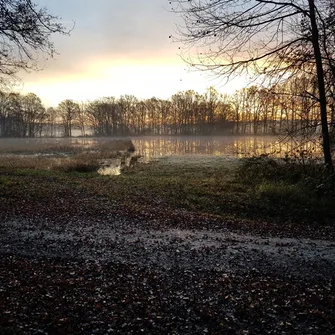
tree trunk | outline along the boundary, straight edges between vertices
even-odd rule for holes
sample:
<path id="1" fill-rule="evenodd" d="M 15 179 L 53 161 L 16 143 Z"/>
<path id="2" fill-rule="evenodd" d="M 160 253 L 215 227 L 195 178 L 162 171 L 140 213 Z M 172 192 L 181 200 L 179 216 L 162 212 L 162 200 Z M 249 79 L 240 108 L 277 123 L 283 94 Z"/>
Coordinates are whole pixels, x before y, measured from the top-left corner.
<path id="1" fill-rule="evenodd" d="M 312 31 L 312 40 L 314 52 L 316 63 L 318 83 L 319 95 L 321 122 L 322 129 L 323 147 L 324 161 L 327 167 L 331 173 L 334 173 L 334 168 L 331 155 L 330 142 L 328 126 L 327 113 L 327 105 L 325 87 L 323 66 L 322 61 L 322 57 L 320 49 L 319 40 L 319 34 L 317 25 L 316 21 L 315 12 L 314 0 L 309 0 L 310 18 L 311 25 Z"/>

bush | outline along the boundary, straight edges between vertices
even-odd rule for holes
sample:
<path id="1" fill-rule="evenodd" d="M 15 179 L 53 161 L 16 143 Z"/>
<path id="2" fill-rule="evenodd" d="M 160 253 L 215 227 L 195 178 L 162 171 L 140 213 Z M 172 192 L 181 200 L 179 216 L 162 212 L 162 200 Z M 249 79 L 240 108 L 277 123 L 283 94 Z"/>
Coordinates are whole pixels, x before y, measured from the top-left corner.
<path id="1" fill-rule="evenodd" d="M 302 187 L 317 193 L 319 195 L 335 196 L 335 175 L 329 175 L 323 164 L 316 161 L 314 163 L 310 161 L 308 164 L 301 164 L 301 162 L 294 159 L 288 159 L 287 157 L 283 160 L 275 160 L 265 156 L 259 156 L 261 157 L 256 157 L 244 159 L 237 170 L 235 178 L 236 182 L 244 183 L 253 187 L 263 183 L 283 183 L 289 185 L 293 185 L 298 184 L 300 188 Z"/>
<path id="2" fill-rule="evenodd" d="M 242 160 L 242 164 L 238 167 L 236 175 L 237 180 L 251 185 L 256 185 L 265 181 L 277 182 L 281 181 L 285 181 L 294 183 L 300 180 L 302 176 L 300 167 L 298 165 L 292 164 L 283 163 L 277 160 L 272 159 L 267 156 L 262 156 L 258 157 L 247 158 Z"/>
<path id="3" fill-rule="evenodd" d="M 323 165 L 318 163 L 304 166 L 292 160 L 274 160 L 268 157 L 263 156 L 244 159 L 237 171 L 235 178 L 235 182 L 243 186 L 247 191 L 253 204 L 262 213 L 278 219 L 285 219 L 296 220 L 302 222 L 312 221 L 321 223 L 330 222 L 334 219 L 335 214 L 334 210 L 335 196 L 335 177 L 329 175 Z"/>
<path id="4" fill-rule="evenodd" d="M 52 168 L 53 170 L 65 172 L 75 172 L 86 173 L 95 172 L 99 169 L 100 165 L 96 161 L 92 161 L 86 162 L 81 160 L 71 159 L 73 160 L 68 160 L 65 164 L 64 160 L 63 163 L 59 165 L 54 165 Z"/>
<path id="5" fill-rule="evenodd" d="M 288 203 L 293 200 L 300 203 L 305 203 L 309 198 L 302 188 L 300 184 L 289 184 L 281 182 L 275 183 L 270 183 L 266 182 L 259 185 L 256 189 L 256 194 L 260 197 L 265 197 L 270 200 L 276 201 L 280 200 L 282 202 Z"/>

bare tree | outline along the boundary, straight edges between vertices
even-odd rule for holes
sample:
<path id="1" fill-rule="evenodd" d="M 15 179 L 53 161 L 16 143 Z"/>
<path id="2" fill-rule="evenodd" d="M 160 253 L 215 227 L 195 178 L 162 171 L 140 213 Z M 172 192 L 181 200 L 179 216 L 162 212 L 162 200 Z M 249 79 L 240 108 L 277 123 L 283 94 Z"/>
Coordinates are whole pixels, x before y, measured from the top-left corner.
<path id="1" fill-rule="evenodd" d="M 77 116 L 77 125 L 80 130 L 81 134 L 81 136 L 85 136 L 86 135 L 86 131 L 87 113 L 87 104 L 83 102 L 77 105 L 79 106 Z"/>
<path id="2" fill-rule="evenodd" d="M 47 57 L 52 57 L 55 52 L 54 44 L 50 40 L 51 35 L 55 33 L 68 34 L 64 26 L 59 22 L 59 18 L 50 14 L 45 8 L 39 8 L 32 0 L 0 0 L 0 83 L 4 83 L 13 78 L 18 71 L 22 69 L 37 69 L 37 59 L 36 55 L 41 52 L 47 55 Z"/>
<path id="3" fill-rule="evenodd" d="M 51 107 L 49 107 L 46 112 L 47 118 L 47 125 L 46 134 L 51 137 L 57 136 L 57 111 L 55 108 Z"/>
<path id="4" fill-rule="evenodd" d="M 16 93 L 12 93 L 8 94 L 1 92 L 0 95 L 0 135 L 4 137 L 24 137 L 24 130 L 21 106 L 21 98 L 20 94 Z"/>
<path id="5" fill-rule="evenodd" d="M 325 79 L 325 73 L 334 66 L 333 50 L 329 41 L 331 35 L 334 39 L 334 6 L 330 0 L 191 0 L 171 0 L 172 10 L 181 15 L 185 23 L 179 30 L 179 40 L 185 43 L 187 54 L 183 56 L 187 62 L 200 69 L 213 70 L 220 75 L 230 76 L 243 73 L 249 73 L 262 77 L 266 80 L 279 77 L 286 78 L 302 71 L 308 71 L 316 76 L 318 80 L 318 99 L 320 110 L 322 129 L 324 161 L 330 171 L 334 172 L 330 146 L 327 113 L 327 103 Z M 197 49 L 195 57 L 193 57 L 194 45 Z"/>
<path id="6" fill-rule="evenodd" d="M 21 97 L 21 110 L 23 125 L 24 126 L 23 135 L 24 136 L 32 137 L 41 136 L 42 131 L 44 123 L 47 118 L 47 114 L 45 109 L 39 97 L 32 93 L 30 93 Z"/>
<path id="7" fill-rule="evenodd" d="M 77 119 L 78 113 L 79 115 L 80 108 L 79 104 L 71 100 L 68 99 L 63 101 L 58 105 L 58 112 L 62 120 L 63 125 L 64 129 L 64 136 L 67 137 L 71 137 L 72 135 L 72 131 L 74 124 Z"/>
<path id="8" fill-rule="evenodd" d="M 105 97 L 105 98 L 93 101 L 87 104 L 86 111 L 86 117 L 93 128 L 94 135 L 103 136 L 118 135 L 119 128 L 121 123 L 119 115 L 119 110 L 117 102 L 114 97 Z"/>

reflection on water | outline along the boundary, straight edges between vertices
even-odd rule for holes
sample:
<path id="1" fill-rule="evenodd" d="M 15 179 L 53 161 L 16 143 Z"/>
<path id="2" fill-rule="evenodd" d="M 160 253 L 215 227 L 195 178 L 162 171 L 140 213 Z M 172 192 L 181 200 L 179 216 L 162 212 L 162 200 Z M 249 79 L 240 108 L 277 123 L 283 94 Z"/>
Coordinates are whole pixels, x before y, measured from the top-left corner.
<path id="1" fill-rule="evenodd" d="M 286 153 L 298 150 L 312 150 L 315 154 L 320 153 L 320 147 L 311 141 L 300 146 L 298 142 L 293 140 L 287 141 L 282 141 L 275 137 L 257 137 L 249 136 L 245 137 L 229 136 L 223 136 L 221 137 L 146 137 L 132 138 L 137 153 L 141 155 L 145 160 L 149 160 L 155 158 L 172 155 L 205 155 L 242 157 L 265 154 L 270 154 L 279 157 L 284 157 Z"/>
<path id="2" fill-rule="evenodd" d="M 114 175 L 116 176 L 121 174 L 121 170 L 120 166 L 105 166 L 100 168 L 99 168 L 97 172 L 101 175 Z"/>
<path id="3" fill-rule="evenodd" d="M 129 168 L 136 164 L 139 157 L 139 156 L 135 154 L 131 154 L 128 156 L 123 155 L 123 156 L 112 159 L 108 159 L 102 160 L 99 162 L 101 166 L 101 168 L 99 168 L 97 172 L 102 175 L 120 175 L 124 169 Z"/>
<path id="4" fill-rule="evenodd" d="M 131 138 L 136 150 L 136 154 L 142 156 L 145 161 L 165 156 L 174 155 L 209 155 L 220 156 L 224 155 L 229 156 L 240 157 L 264 154 L 271 154 L 275 156 L 284 156 L 286 152 L 296 151 L 299 147 L 299 143 L 293 140 L 287 141 L 281 141 L 277 137 L 245 136 L 224 136 L 218 137 L 201 136 L 197 137 L 135 137 Z M 0 152 L 6 151 L 6 152 L 31 149 L 39 147 L 42 149 L 50 145 L 69 146 L 73 147 L 84 148 L 103 147 L 122 138 L 107 138 L 87 137 L 85 138 L 42 138 L 24 139 L 18 138 L 0 139 Z M 316 154 L 320 153 L 320 146 L 311 141 L 304 144 L 300 149 L 311 150 Z"/>

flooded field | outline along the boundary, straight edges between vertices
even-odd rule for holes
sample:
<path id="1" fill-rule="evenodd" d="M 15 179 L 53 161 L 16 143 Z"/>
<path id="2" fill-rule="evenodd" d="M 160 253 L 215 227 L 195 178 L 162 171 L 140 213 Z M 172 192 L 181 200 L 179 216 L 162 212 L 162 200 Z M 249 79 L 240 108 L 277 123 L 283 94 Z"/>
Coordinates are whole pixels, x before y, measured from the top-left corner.
<path id="1" fill-rule="evenodd" d="M 335 259 L 334 197 L 317 185 L 317 189 L 301 183 L 292 184 L 287 176 L 282 182 L 272 182 L 272 177 L 281 169 L 275 169 L 267 179 L 260 178 L 250 185 L 252 173 L 242 178 L 231 173 L 231 163 L 239 164 L 239 157 L 265 153 L 284 154 L 284 150 L 293 149 L 294 142 L 285 145 L 275 138 L 247 137 L 183 137 L 139 137 L 126 140 L 107 138 L 4 139 L 0 141 L 0 302 L 0 334 L 134 334 L 141 330 L 146 334 L 288 334 L 333 335 Z M 99 168 L 120 172 L 117 167 L 113 170 L 111 160 L 125 164 L 140 156 L 147 160 L 160 160 L 154 164 L 143 164 L 116 177 L 99 177 L 95 173 Z M 40 168 L 64 169 L 66 165 L 70 172 L 83 172 L 83 168 L 96 167 L 93 174 L 47 172 Z M 64 165 L 50 167 L 49 163 L 58 161 Z"/>
<path id="2" fill-rule="evenodd" d="M 299 141 L 289 141 L 273 136 L 262 137 L 260 136 L 219 136 L 215 137 L 204 136 L 200 137 L 142 137 L 132 138 L 136 150 L 139 154 L 148 159 L 153 158 L 157 158 L 166 156 L 185 155 L 189 156 L 194 155 L 226 156 L 239 158 L 256 155 L 266 154 L 270 154 L 276 157 L 283 157 L 286 153 L 294 151 L 298 149 L 300 145 Z M 309 149 L 317 151 L 318 149 L 313 141 L 303 145 L 303 149 Z"/>
<path id="3" fill-rule="evenodd" d="M 238 158 L 269 154 L 275 157 L 283 157 L 288 153 L 298 153 L 305 149 L 316 156 L 320 152 L 318 146 L 311 141 L 299 147 L 299 142 L 293 140 L 287 141 L 276 137 L 232 136 L 211 137 L 207 136 L 189 137 L 168 137 L 148 136 L 146 137 L 118 138 L 112 137 L 35 138 L 6 138 L 0 139 L 0 146 L 1 166 L 43 169 L 55 169 L 69 171 L 86 172 L 95 171 L 103 175 L 120 175 L 124 169 L 132 166 L 138 162 L 145 163 L 159 159 L 168 158 L 169 163 L 184 164 L 186 161 L 203 165 L 212 164 L 214 160 L 228 160 L 235 163 Z"/>
<path id="4" fill-rule="evenodd" d="M 294 151 L 299 148 L 299 142 L 292 140 L 288 141 L 272 136 L 263 137 L 257 136 L 223 136 L 211 137 L 207 136 L 195 137 L 167 137 L 149 136 L 147 137 L 134 137 L 130 138 L 135 148 L 135 153 L 141 156 L 146 161 L 166 156 L 185 155 L 201 155 L 241 157 L 264 154 L 271 154 L 277 157 L 286 155 L 285 153 Z M 0 139 L 0 154 L 7 154 L 11 153 L 20 154 L 27 152 L 38 154 L 49 148 L 59 148 L 66 152 L 66 148 L 79 149 L 93 149 L 110 146 L 113 149 L 113 143 L 125 141 L 121 138 L 109 138 L 93 137 L 85 138 L 76 137 L 72 138 L 35 138 L 31 139 L 13 138 L 6 138 Z M 319 149 L 315 143 L 311 142 L 304 145 L 303 149 L 310 149 L 317 153 Z M 121 150 L 126 149 L 118 146 L 115 150 Z"/>

